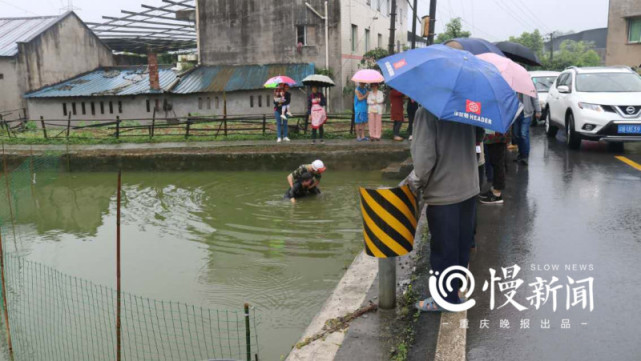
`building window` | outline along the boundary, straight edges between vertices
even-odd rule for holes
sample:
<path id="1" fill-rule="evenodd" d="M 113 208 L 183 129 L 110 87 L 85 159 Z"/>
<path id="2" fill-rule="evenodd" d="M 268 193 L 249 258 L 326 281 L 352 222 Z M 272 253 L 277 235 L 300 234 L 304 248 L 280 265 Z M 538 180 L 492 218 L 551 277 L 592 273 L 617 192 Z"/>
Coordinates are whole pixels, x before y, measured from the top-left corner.
<path id="1" fill-rule="evenodd" d="M 218 109 L 219 109 L 219 98 L 217 95 L 215 98 L 215 108 Z"/>
<path id="2" fill-rule="evenodd" d="M 198 109 L 201 110 L 203 109 L 203 99 L 204 98 L 200 97 L 198 99 Z"/>
<path id="3" fill-rule="evenodd" d="M 63 110 L 63 115 L 66 116 L 67 116 L 68 111 L 67 110 L 67 104 L 65 103 L 62 104 Z"/>
<path id="4" fill-rule="evenodd" d="M 113 106 L 113 102 L 111 101 L 109 101 L 109 110 L 110 114 L 113 114 L 114 112 Z"/>
<path id="5" fill-rule="evenodd" d="M 629 28 L 628 41 L 630 43 L 641 43 L 641 17 L 637 18 L 632 18 L 628 19 L 628 30 Z"/>
<path id="6" fill-rule="evenodd" d="M 105 110 L 104 103 L 102 100 L 100 103 L 100 108 L 101 114 L 105 114 Z"/>
<path id="7" fill-rule="evenodd" d="M 379 33 L 378 36 L 377 42 L 377 46 L 378 48 L 382 48 L 383 46 L 383 41 L 382 34 Z"/>
<path id="8" fill-rule="evenodd" d="M 76 104 L 75 102 L 73 103 L 72 104 L 72 111 L 73 115 L 77 115 L 77 111 Z"/>
<path id="9" fill-rule="evenodd" d="M 146 110 L 148 113 L 151 112 L 151 103 L 149 99 L 147 99 L 146 102 Z"/>
<path id="10" fill-rule="evenodd" d="M 95 103 L 93 102 L 90 103 L 91 109 L 91 114 L 94 115 L 96 114 Z"/>
<path id="11" fill-rule="evenodd" d="M 258 102 L 258 107 L 262 107 L 262 96 L 257 96 Z"/>
<path id="12" fill-rule="evenodd" d="M 296 26 L 297 44 L 307 45 L 306 28 L 305 26 L 299 25 L 300 26 Z"/>
<path id="13" fill-rule="evenodd" d="M 357 27 L 356 25 L 352 25 L 351 28 L 351 44 L 352 52 L 356 52 L 357 48 Z"/>
<path id="14" fill-rule="evenodd" d="M 4 78 L 4 74 L 2 73 L 0 73 L 0 80 L 3 80 Z"/>
<path id="15" fill-rule="evenodd" d="M 252 107 L 253 109 L 254 105 L 254 96 L 250 96 L 250 107 Z"/>
<path id="16" fill-rule="evenodd" d="M 368 52 L 370 49 L 370 31 L 369 29 L 365 29 L 365 52 Z"/>
<path id="17" fill-rule="evenodd" d="M 82 114 L 85 115 L 86 113 L 86 107 L 85 102 L 82 102 L 81 105 Z"/>
<path id="18" fill-rule="evenodd" d="M 270 95 L 266 95 L 265 98 L 265 106 L 269 107 L 270 101 Z"/>
<path id="19" fill-rule="evenodd" d="M 206 102 L 207 109 L 210 110 L 211 108 L 211 98 L 209 97 L 207 97 Z"/>
<path id="20" fill-rule="evenodd" d="M 121 113 L 119 114 L 123 113 L 123 110 L 122 101 L 118 101 L 118 113 Z"/>

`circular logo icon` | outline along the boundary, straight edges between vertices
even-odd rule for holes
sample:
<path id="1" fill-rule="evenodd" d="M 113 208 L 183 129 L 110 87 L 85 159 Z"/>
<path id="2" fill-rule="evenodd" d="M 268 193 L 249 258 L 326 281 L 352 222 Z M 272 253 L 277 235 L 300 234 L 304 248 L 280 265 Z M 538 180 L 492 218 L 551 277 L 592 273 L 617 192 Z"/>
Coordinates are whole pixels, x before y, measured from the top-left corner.
<path id="1" fill-rule="evenodd" d="M 628 106 L 626 109 L 627 114 L 631 115 L 635 113 L 636 112 L 636 108 L 633 106 Z"/>

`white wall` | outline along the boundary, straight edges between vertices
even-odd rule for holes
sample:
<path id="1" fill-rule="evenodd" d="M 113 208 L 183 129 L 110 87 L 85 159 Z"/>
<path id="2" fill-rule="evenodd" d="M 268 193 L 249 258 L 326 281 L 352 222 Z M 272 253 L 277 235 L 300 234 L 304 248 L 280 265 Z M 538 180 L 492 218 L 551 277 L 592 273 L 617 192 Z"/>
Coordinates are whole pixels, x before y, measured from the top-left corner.
<path id="1" fill-rule="evenodd" d="M 0 112 L 3 112 L 22 108 L 22 102 L 18 82 L 16 57 L 0 57 L 0 73 L 3 79 L 0 79 Z M 18 118 L 17 112 L 9 115 L 4 116 L 4 119 L 10 120 Z"/>
<path id="2" fill-rule="evenodd" d="M 156 113 L 156 119 L 169 118 L 186 118 L 189 114 L 207 116 L 213 115 L 222 116 L 224 112 L 224 99 L 222 94 L 216 93 L 208 93 L 206 94 L 147 96 L 95 97 L 61 98 L 36 98 L 28 99 L 28 109 L 31 120 L 39 120 L 42 115 L 46 121 L 59 120 L 61 125 L 66 126 L 66 120 L 70 112 L 72 119 L 83 120 L 113 120 L 118 116 L 123 120 L 132 119 L 136 120 L 153 118 L 153 109 L 158 101 L 159 108 Z M 272 90 L 257 90 L 255 91 L 236 92 L 226 94 L 228 116 L 253 115 L 266 115 L 270 120 L 274 115 Z M 292 89 L 292 102 L 291 111 L 295 114 L 305 113 L 307 108 L 307 95 L 298 89 Z M 165 99 L 172 106 L 172 110 L 168 112 L 162 110 Z M 149 99 L 151 112 L 147 112 L 147 100 Z M 122 103 L 122 112 L 119 112 L 118 101 Z M 110 112 L 109 102 L 113 104 L 113 113 Z M 63 111 L 63 104 L 66 104 L 67 116 Z M 104 115 L 101 111 L 100 102 L 104 105 Z M 91 107 L 92 102 L 96 113 L 92 114 Z M 73 114 L 73 104 L 75 104 L 76 110 Z M 84 115 L 82 109 L 83 102 L 85 107 Z M 250 99 L 253 95 L 253 108 Z M 210 106 L 206 106 L 209 97 Z"/>

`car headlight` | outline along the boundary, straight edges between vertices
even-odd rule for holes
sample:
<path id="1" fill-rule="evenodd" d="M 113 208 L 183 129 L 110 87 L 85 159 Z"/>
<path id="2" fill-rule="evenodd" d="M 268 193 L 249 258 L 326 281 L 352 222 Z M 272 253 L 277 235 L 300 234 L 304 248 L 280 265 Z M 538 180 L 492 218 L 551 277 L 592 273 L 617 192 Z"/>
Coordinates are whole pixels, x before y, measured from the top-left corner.
<path id="1" fill-rule="evenodd" d="M 580 102 L 578 104 L 579 108 L 589 110 L 600 112 L 602 112 L 604 111 L 602 107 L 600 105 L 588 103 Z"/>

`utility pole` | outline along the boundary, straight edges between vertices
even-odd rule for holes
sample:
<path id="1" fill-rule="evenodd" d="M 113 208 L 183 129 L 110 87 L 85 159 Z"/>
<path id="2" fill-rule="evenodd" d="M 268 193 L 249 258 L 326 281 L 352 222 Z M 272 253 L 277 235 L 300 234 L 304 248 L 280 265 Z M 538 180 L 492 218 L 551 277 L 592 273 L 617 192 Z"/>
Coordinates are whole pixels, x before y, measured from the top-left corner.
<path id="1" fill-rule="evenodd" d="M 552 32 L 548 35 L 550 35 L 550 60 L 553 60 L 554 44 L 554 32 Z"/>
<path id="2" fill-rule="evenodd" d="M 434 43 L 435 26 L 436 18 L 436 12 L 437 0 L 431 0 L 430 3 L 430 9 L 429 16 L 430 16 L 429 20 L 430 22 L 428 38 L 428 44 L 431 45 Z"/>
<path id="3" fill-rule="evenodd" d="M 392 7 L 391 11 L 390 30 L 389 42 L 388 51 L 390 55 L 395 53 L 394 49 L 395 47 L 395 36 L 396 8 L 396 0 L 392 0 L 391 7 Z"/>
<path id="4" fill-rule="evenodd" d="M 412 28 L 412 32 L 413 36 L 412 37 L 411 48 L 415 50 L 416 44 L 416 36 L 417 38 L 416 29 L 417 9 L 417 4 L 418 0 L 414 0 L 413 5 L 413 9 L 412 24 L 413 22 Z"/>

